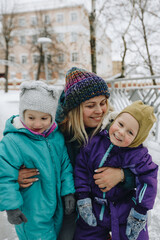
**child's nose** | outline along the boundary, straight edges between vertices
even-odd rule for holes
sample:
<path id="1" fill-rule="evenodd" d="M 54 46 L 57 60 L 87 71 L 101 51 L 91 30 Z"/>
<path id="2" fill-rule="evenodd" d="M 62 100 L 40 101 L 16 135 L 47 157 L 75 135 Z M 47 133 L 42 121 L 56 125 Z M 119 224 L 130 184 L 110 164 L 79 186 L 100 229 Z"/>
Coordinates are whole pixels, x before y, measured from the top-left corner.
<path id="1" fill-rule="evenodd" d="M 34 126 L 37 128 L 41 126 L 41 122 L 37 120 L 36 122 L 35 120 Z"/>
<path id="2" fill-rule="evenodd" d="M 124 135 L 124 129 L 121 128 L 119 131 L 120 134 L 123 135 Z"/>

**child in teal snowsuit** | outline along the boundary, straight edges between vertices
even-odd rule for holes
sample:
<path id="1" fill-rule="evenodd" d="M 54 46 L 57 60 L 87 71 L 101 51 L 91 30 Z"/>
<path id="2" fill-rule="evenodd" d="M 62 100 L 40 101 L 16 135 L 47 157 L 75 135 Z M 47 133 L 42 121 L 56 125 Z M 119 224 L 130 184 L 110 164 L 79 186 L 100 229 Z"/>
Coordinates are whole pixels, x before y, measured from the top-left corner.
<path id="1" fill-rule="evenodd" d="M 30 82 L 25 82 L 21 84 L 20 100 L 19 107 L 19 116 L 12 116 L 7 122 L 4 132 L 4 136 L 0 144 L 0 211 L 7 210 L 8 219 L 11 224 L 16 224 L 16 231 L 20 240 L 56 240 L 62 223 L 63 215 L 63 204 L 62 200 L 64 200 L 64 212 L 69 214 L 74 210 L 75 206 L 74 191 L 75 193 L 72 169 L 66 148 L 63 135 L 61 134 L 55 121 L 55 114 L 57 106 L 58 95 L 54 88 L 40 81 L 34 81 Z M 38 181 L 26 189 L 20 189 L 17 181 L 19 170 L 23 164 L 28 168 L 36 168 L 40 171 L 36 177 Z"/>

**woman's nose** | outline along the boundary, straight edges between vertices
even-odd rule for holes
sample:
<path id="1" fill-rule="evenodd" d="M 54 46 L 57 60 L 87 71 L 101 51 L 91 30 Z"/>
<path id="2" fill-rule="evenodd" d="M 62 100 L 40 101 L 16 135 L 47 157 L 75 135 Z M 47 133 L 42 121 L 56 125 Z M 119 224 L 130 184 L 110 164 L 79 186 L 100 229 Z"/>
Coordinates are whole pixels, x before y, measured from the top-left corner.
<path id="1" fill-rule="evenodd" d="M 95 109 L 95 112 L 100 113 L 102 113 L 102 109 L 101 106 L 97 105 Z"/>

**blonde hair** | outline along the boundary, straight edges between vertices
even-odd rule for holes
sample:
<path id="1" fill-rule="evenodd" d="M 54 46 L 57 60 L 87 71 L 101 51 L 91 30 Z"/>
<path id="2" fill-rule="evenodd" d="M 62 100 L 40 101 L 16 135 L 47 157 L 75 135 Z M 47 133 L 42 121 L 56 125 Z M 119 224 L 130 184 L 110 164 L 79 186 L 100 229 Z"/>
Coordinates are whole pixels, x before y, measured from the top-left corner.
<path id="1" fill-rule="evenodd" d="M 59 125 L 61 132 L 70 136 L 72 136 L 70 141 L 72 141 L 77 140 L 80 145 L 80 146 L 85 145 L 88 143 L 88 135 L 85 128 L 83 118 L 83 111 L 82 102 L 80 105 L 73 109 L 69 111 L 66 117 L 65 118 Z M 96 127 L 91 135 L 91 138 L 96 135 L 96 134 L 100 129 L 102 122 L 110 107 L 109 106 L 107 98 L 106 100 L 107 110 L 98 126 Z"/>

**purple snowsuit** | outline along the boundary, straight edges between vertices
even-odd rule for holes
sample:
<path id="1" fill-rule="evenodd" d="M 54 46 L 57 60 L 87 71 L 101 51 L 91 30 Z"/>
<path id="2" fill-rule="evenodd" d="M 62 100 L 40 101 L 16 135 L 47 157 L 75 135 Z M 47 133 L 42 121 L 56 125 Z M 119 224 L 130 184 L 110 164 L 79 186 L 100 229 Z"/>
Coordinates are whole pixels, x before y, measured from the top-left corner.
<path id="1" fill-rule="evenodd" d="M 74 240 L 106 240 L 107 232 L 112 231 L 112 240 L 126 240 L 128 239 L 125 233 L 126 229 L 127 218 L 132 207 L 137 211 L 143 214 L 145 214 L 148 210 L 153 208 L 154 203 L 157 191 L 157 178 L 158 166 L 154 163 L 146 148 L 141 145 L 135 148 L 120 148 L 111 144 L 107 130 L 103 130 L 91 139 L 87 146 L 82 148 L 79 155 L 77 156 L 75 168 L 75 180 L 76 194 L 79 200 L 88 197 L 92 199 L 93 213 L 95 214 L 97 221 L 97 227 L 92 227 L 85 223 L 80 216 L 77 222 L 77 227 Z M 136 189 L 130 190 L 125 190 L 119 187 L 118 185 L 107 192 L 103 193 L 94 182 L 93 175 L 95 174 L 94 170 L 102 166 L 106 166 L 118 168 L 128 168 L 135 174 L 136 184 Z M 137 239 L 140 240 L 145 240 L 149 239 L 147 229 L 146 231 L 142 230 Z"/>

